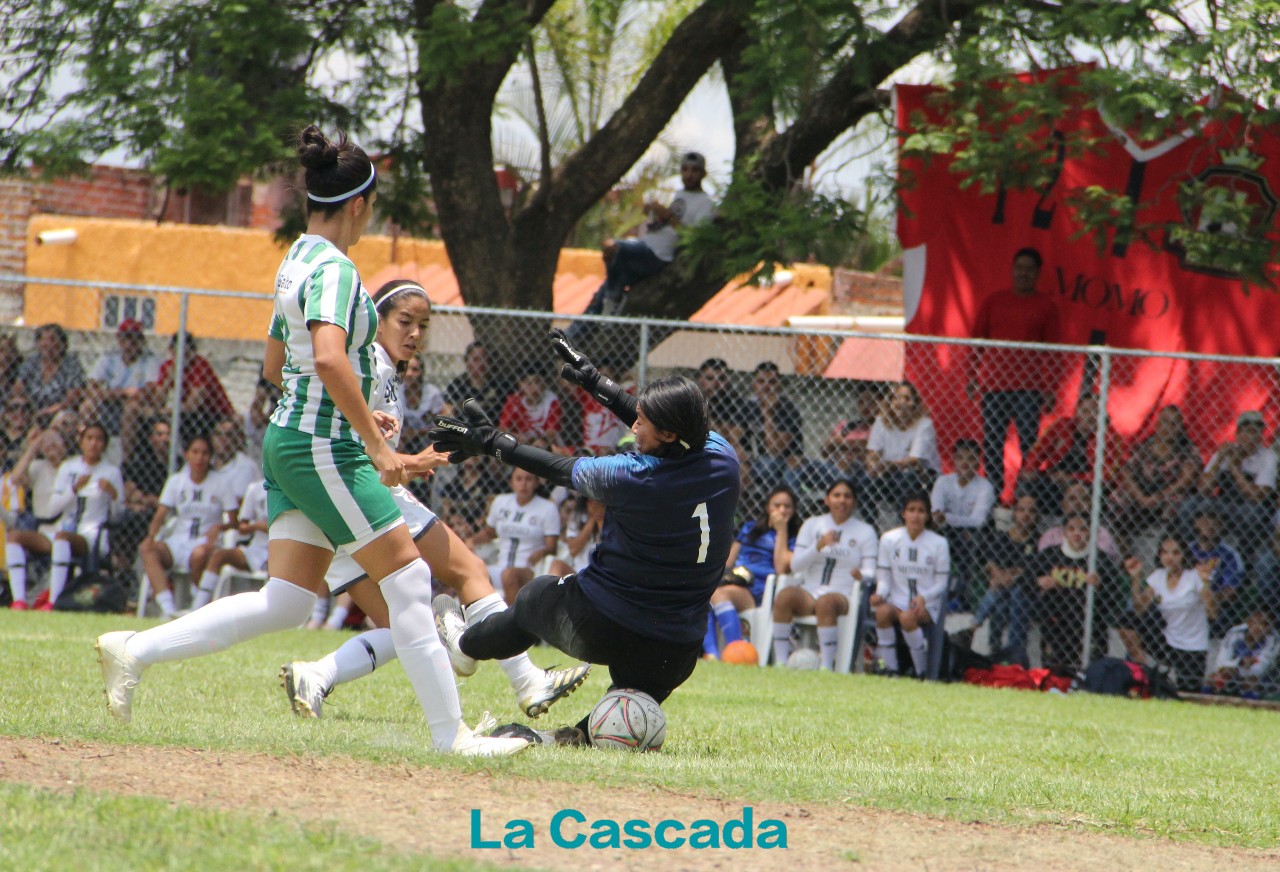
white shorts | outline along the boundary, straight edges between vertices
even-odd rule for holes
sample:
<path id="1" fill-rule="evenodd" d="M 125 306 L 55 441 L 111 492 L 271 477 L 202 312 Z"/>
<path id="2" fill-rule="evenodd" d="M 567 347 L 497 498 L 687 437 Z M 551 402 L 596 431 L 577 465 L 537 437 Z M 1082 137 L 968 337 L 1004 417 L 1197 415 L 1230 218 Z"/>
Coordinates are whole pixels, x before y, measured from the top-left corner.
<path id="1" fill-rule="evenodd" d="M 398 486 L 390 489 L 392 495 L 403 516 L 412 538 L 416 541 L 428 531 L 437 519 L 436 515 L 403 486 Z M 335 595 L 344 591 L 357 582 L 368 576 L 351 555 L 351 550 L 360 550 L 353 542 L 351 546 L 343 546 L 338 549 L 326 575 L 325 579 L 331 593 Z"/>
<path id="2" fill-rule="evenodd" d="M 909 609 L 911 605 L 911 600 L 908 591 L 891 591 L 888 602 L 901 611 Z M 935 623 L 939 620 L 942 606 L 942 598 L 937 598 L 930 600 L 926 598 L 926 609 Z"/>
<path id="3" fill-rule="evenodd" d="M 801 588 L 812 597 L 816 601 L 822 597 L 834 594 L 841 594 L 847 601 L 851 601 L 852 595 L 852 585 L 848 588 L 829 585 L 805 585 Z"/>
<path id="4" fill-rule="evenodd" d="M 268 561 L 268 543 L 264 541 L 252 541 L 247 545 L 240 547 L 251 572 L 262 572 L 266 570 Z"/>
<path id="5" fill-rule="evenodd" d="M 110 539 L 109 532 L 105 531 L 102 525 L 78 528 L 71 531 L 83 538 L 91 550 L 96 548 L 100 556 L 110 553 Z"/>
<path id="6" fill-rule="evenodd" d="M 181 572 L 189 572 L 192 553 L 199 545 L 206 541 L 204 538 L 192 539 L 182 536 L 177 536 L 170 538 L 164 538 L 160 540 L 167 546 L 173 558 L 173 570 Z"/>

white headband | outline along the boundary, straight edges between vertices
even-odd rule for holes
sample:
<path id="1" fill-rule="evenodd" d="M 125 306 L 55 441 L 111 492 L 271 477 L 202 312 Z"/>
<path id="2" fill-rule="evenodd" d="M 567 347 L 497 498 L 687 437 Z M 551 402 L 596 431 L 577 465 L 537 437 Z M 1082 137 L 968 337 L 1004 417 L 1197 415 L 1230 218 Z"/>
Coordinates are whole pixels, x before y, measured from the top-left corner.
<path id="1" fill-rule="evenodd" d="M 370 175 L 363 183 L 351 191 L 337 196 L 329 197 L 319 197 L 309 191 L 307 195 L 311 201 L 319 203 L 336 203 L 350 198 L 361 193 L 372 184 L 376 176 L 376 170 L 371 161 L 370 166 Z"/>
<path id="2" fill-rule="evenodd" d="M 429 300 L 429 296 L 425 290 L 420 284 L 410 281 L 406 281 L 388 293 L 380 299 L 375 300 L 375 308 L 380 310 L 389 303 L 390 300 L 405 292 L 412 292 L 417 295 L 421 295 Z"/>

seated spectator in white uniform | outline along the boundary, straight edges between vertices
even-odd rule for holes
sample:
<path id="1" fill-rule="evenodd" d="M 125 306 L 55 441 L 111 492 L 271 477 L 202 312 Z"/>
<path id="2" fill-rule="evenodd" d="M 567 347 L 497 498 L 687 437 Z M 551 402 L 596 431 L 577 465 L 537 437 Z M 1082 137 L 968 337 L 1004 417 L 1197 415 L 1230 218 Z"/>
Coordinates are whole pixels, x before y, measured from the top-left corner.
<path id="1" fill-rule="evenodd" d="M 489 564 L 490 574 L 495 588 L 500 589 L 507 604 L 513 605 L 519 590 L 536 576 L 538 566 L 545 557 L 555 553 L 561 528 L 559 509 L 550 499 L 536 495 L 542 479 L 532 473 L 515 468 L 510 476 L 511 492 L 495 497 L 482 529 L 467 541 L 470 548 L 498 540 L 497 554 Z"/>
<path id="2" fill-rule="evenodd" d="M 168 478 L 149 528 L 148 534 L 141 544 L 140 551 L 145 572 L 163 616 L 172 618 L 177 610 L 169 574 L 171 570 L 186 571 L 194 579 L 201 578 L 208 557 L 215 547 L 216 537 L 221 530 L 225 513 L 235 511 L 235 504 L 212 478 L 209 467 L 212 454 L 208 438 L 198 435 L 190 441 L 184 453 L 185 466 Z M 171 516 L 173 522 L 166 528 L 165 523 Z"/>
<path id="3" fill-rule="evenodd" d="M 871 598 L 877 631 L 877 657 L 884 672 L 895 673 L 899 670 L 894 625 L 900 626 L 917 676 L 924 677 L 927 667 L 927 649 L 922 627 L 940 621 L 950 570 L 950 550 L 946 539 L 927 528 L 931 517 L 929 496 L 922 491 L 904 497 L 901 516 L 905 524 L 884 534 L 879 543 L 876 591 Z"/>
<path id="4" fill-rule="evenodd" d="M 856 498 L 852 485 L 846 481 L 839 481 L 830 486 L 826 495 L 827 513 L 806 520 L 797 534 L 791 558 L 791 573 L 801 576 L 802 584 L 783 588 L 775 595 L 773 611 L 773 651 L 776 665 L 785 666 L 792 650 L 791 634 L 793 618 L 816 615 L 822 669 L 834 670 L 838 633 L 838 618 L 849 613 L 855 581 L 868 584 L 876 579 L 876 537 L 873 527 L 855 517 Z"/>
<path id="5" fill-rule="evenodd" d="M 240 498 L 237 519 L 238 542 L 229 548 L 218 547 L 212 551 L 195 591 L 192 608 L 199 608 L 211 601 L 221 572 L 227 566 L 247 572 L 257 573 L 266 571 L 268 552 L 268 519 L 266 490 L 263 479 L 259 478 L 248 485 Z"/>

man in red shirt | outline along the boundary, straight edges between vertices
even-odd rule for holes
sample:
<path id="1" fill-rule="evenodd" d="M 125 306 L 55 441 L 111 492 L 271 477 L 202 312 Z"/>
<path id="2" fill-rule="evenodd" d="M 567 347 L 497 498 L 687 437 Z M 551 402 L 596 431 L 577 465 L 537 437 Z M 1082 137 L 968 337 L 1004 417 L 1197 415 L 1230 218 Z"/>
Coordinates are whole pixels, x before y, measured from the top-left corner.
<path id="1" fill-rule="evenodd" d="M 184 445 L 195 435 L 204 434 L 218 421 L 236 415 L 219 377 L 209 361 L 197 353 L 195 339 L 188 333 L 185 341 L 181 404 L 181 438 Z M 151 387 L 157 404 L 164 404 L 173 388 L 173 372 L 178 338 L 176 334 L 170 341 L 170 357 L 161 364 L 157 381 Z"/>
<path id="2" fill-rule="evenodd" d="M 1041 412 L 1052 408 L 1053 396 L 1051 381 L 1053 368 L 1044 353 L 1018 349 L 974 348 L 968 392 L 972 399 L 980 396 L 984 435 L 983 446 L 984 470 L 998 497 L 1003 494 L 1004 470 L 1004 452 L 1010 421 L 1014 422 L 1023 459 L 1037 440 Z M 1012 288 L 992 294 L 982 304 L 972 331 L 973 338 L 1026 342 L 1050 342 L 1056 340 L 1058 315 L 1056 304 L 1049 296 L 1037 293 L 1036 287 L 1043 260 L 1037 249 L 1027 247 L 1017 251 L 1013 259 Z"/>

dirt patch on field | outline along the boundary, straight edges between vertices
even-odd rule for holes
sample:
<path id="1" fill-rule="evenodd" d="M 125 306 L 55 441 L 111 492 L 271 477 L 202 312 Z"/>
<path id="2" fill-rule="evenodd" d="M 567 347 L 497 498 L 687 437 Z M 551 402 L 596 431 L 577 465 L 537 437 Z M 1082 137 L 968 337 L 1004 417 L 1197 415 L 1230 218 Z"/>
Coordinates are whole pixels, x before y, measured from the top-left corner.
<path id="1" fill-rule="evenodd" d="M 1079 869 L 1244 870 L 1278 868 L 1280 853 L 1228 850 L 1156 840 L 1127 839 L 1065 827 L 1008 828 L 853 807 L 764 804 L 754 807 L 755 822 L 771 818 L 786 823 L 787 850 L 675 849 L 622 850 L 566 849 L 554 846 L 548 830 L 553 816 L 563 808 L 581 809 L 589 821 L 672 818 L 688 825 L 703 817 L 723 822 L 741 817 L 742 808 L 721 800 L 669 791 L 550 783 L 467 772 L 380 766 L 333 757 L 284 760 L 260 754 L 133 747 L 0 737 L 0 780 L 56 791 L 87 790 L 112 794 L 154 797 L 195 806 L 279 814 L 366 835 L 402 851 L 469 856 L 484 861 L 560 870 L 649 869 L 657 861 L 665 871 L 731 869 L 829 872 L 833 869 L 910 870 L 1075 870 Z M 482 838 L 501 838 L 505 821 L 518 818 L 534 823 L 534 849 L 472 849 L 470 809 L 482 809 Z M 359 821 L 337 819 L 338 808 L 361 809 Z M 564 834 L 590 833 L 589 824 L 565 826 Z"/>

